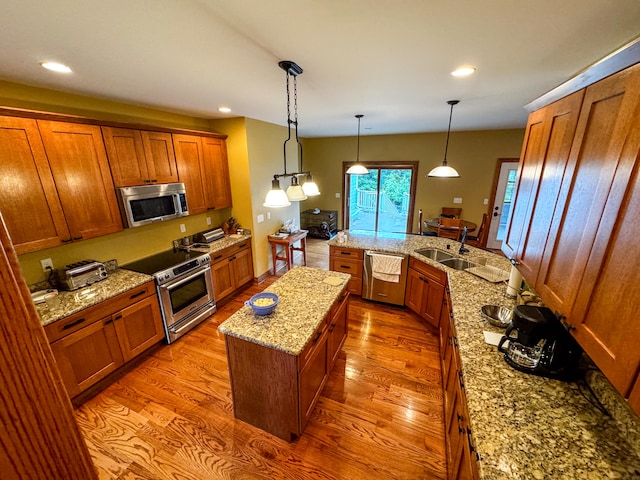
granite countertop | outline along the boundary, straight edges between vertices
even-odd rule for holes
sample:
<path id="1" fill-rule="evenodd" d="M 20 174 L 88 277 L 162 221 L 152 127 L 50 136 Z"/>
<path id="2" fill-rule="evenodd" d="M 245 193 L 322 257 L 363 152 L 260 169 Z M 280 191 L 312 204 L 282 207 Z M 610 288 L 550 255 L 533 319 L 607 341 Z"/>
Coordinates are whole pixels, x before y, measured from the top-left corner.
<path id="1" fill-rule="evenodd" d="M 54 297 L 35 305 L 40 317 L 42 326 L 44 326 L 113 297 L 134 288 L 154 279 L 152 276 L 123 269 L 117 269 L 102 281 L 74 291 L 61 291 Z"/>
<path id="2" fill-rule="evenodd" d="M 509 366 L 495 347 L 484 342 L 483 331 L 505 332 L 483 320 L 479 312 L 481 305 L 492 304 L 513 308 L 515 300 L 505 297 L 505 283 L 491 283 L 464 271 L 453 270 L 416 253 L 417 249 L 433 247 L 447 250 L 457 256 L 459 243 L 449 239 L 413 235 L 346 232 L 347 240 L 340 244 L 336 237 L 328 243 L 332 246 L 369 249 L 407 254 L 447 272 L 449 281 L 473 440 L 480 459 L 479 466 L 481 479 L 563 479 L 640 478 L 640 451 L 636 416 L 631 415 L 631 428 L 623 427 L 620 418 L 606 416 L 594 407 L 581 393 L 578 383 L 549 379 L 517 371 Z M 602 374 L 589 372 L 586 376 L 594 391 L 607 390 L 609 399 L 608 410 L 629 410 L 615 394 Z M 507 259 L 498 254 L 469 247 L 470 252 L 463 255 L 467 259 L 484 258 L 487 264 L 509 272 L 511 267 Z"/>
<path id="3" fill-rule="evenodd" d="M 272 314 L 264 316 L 256 315 L 248 305 L 242 307 L 217 328 L 221 333 L 279 350 L 295 356 L 300 354 L 320 324 L 329 313 L 332 306 L 346 288 L 350 275 L 342 273 L 296 266 L 264 290 L 279 295 L 279 303 Z M 339 285 L 332 285 L 324 282 L 329 276 L 342 281 Z"/>
<path id="4" fill-rule="evenodd" d="M 242 242 L 246 240 L 251 240 L 252 236 L 251 235 L 237 234 L 230 234 L 223 237 L 208 244 L 208 247 L 189 247 L 190 250 L 205 252 L 211 254 L 222 250 L 226 248 Z"/>

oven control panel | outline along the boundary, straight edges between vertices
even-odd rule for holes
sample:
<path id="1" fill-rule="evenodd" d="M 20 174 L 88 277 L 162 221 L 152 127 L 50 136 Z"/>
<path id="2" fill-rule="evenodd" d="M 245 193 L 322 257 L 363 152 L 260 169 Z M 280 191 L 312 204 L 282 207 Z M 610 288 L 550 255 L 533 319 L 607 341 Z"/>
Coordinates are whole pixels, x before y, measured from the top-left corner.
<path id="1" fill-rule="evenodd" d="M 185 278 L 189 276 L 189 273 L 194 272 L 210 265 L 210 254 L 204 254 L 190 260 L 188 260 L 172 267 L 156 273 L 154 275 L 157 284 L 162 285 L 172 281 L 175 279 Z"/>

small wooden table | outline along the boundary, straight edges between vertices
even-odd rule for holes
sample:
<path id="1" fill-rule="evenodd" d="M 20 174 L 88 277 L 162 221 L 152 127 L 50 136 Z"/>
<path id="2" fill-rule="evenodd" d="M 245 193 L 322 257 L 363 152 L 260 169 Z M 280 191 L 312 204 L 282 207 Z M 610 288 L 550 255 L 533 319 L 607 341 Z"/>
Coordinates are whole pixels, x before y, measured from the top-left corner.
<path id="1" fill-rule="evenodd" d="M 424 226 L 428 229 L 432 229 L 437 231 L 439 222 L 438 223 L 438 218 L 432 218 L 424 221 Z M 463 220 L 463 226 L 466 226 L 469 233 L 475 231 L 478 226 L 474 223 L 469 221 Z M 458 227 L 443 227 L 444 229 L 449 230 L 458 230 Z"/>
<path id="2" fill-rule="evenodd" d="M 292 265 L 292 257 L 293 251 L 301 251 L 303 255 L 303 265 L 306 265 L 306 238 L 309 230 L 299 230 L 299 231 L 288 235 L 286 238 L 279 238 L 269 235 L 268 240 L 271 246 L 273 265 L 273 274 L 276 274 L 277 259 L 286 262 L 287 266 L 287 270 L 290 270 Z M 278 245 L 282 245 L 284 256 L 278 255 L 277 248 Z M 300 246 L 295 248 L 294 244 L 300 240 Z"/>

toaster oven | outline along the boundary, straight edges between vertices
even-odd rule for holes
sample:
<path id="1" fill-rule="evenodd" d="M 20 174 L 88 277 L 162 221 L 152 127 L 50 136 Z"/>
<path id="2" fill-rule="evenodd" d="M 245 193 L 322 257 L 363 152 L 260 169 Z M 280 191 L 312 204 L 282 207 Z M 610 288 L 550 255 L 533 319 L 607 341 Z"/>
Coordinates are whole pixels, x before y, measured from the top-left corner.
<path id="1" fill-rule="evenodd" d="M 103 280 L 107 277 L 106 269 L 104 264 L 95 260 L 87 259 L 67 265 L 61 269 L 57 269 L 54 274 L 54 281 L 57 287 L 64 290 L 75 290 Z"/>

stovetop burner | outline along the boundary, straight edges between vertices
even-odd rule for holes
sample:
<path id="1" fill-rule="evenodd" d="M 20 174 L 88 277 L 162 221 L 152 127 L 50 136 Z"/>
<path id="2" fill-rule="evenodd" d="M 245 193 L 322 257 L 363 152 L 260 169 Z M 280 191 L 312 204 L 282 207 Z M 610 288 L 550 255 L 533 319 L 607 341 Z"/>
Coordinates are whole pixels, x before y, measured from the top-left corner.
<path id="1" fill-rule="evenodd" d="M 207 254 L 203 252 L 193 251 L 189 252 L 183 251 L 174 251 L 173 249 L 149 256 L 122 266 L 122 268 L 142 273 L 153 275 L 176 266 Z"/>

